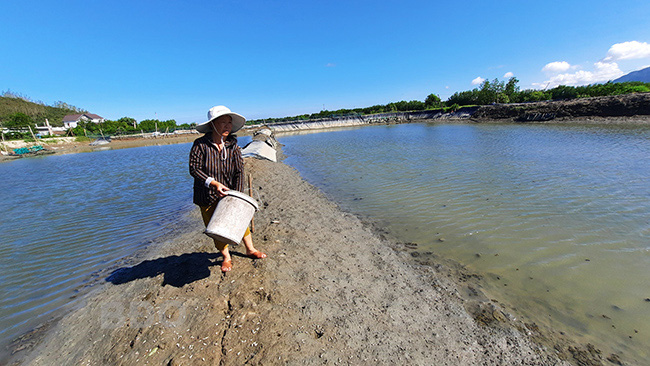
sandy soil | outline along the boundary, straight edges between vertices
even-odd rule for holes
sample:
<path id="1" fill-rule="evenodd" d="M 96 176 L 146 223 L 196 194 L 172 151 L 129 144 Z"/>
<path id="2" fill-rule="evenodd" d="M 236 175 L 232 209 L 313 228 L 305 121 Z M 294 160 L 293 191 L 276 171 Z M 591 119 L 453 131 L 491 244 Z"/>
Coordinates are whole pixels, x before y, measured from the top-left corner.
<path id="1" fill-rule="evenodd" d="M 135 364 L 174 365 L 309 364 L 522 365 L 602 364 L 606 357 L 593 347 L 575 345 L 561 336 L 538 329 L 534 324 L 523 324 L 480 291 L 481 278 L 458 265 L 429 253 L 415 253 L 413 244 L 397 242 L 372 224 L 342 211 L 318 190 L 304 181 L 295 170 L 281 163 L 246 158 L 246 169 L 252 176 L 261 207 L 254 220 L 256 246 L 270 256 L 264 260 L 244 258 L 242 245 L 234 248 L 233 271 L 223 275 L 219 269 L 221 259 L 205 234 L 197 210 L 168 237 L 139 259 L 123 265 L 107 277 L 106 283 L 89 295 L 82 306 L 59 321 L 21 362 L 31 365 L 131 365 Z"/>
<path id="2" fill-rule="evenodd" d="M 88 152 L 106 148 L 115 149 L 119 149 L 137 147 L 143 146 L 162 145 L 193 142 L 200 134 L 186 134 L 185 135 L 158 137 L 160 138 L 148 138 L 126 139 L 123 140 L 113 139 L 109 144 L 96 146 L 90 146 L 88 142 L 77 142 L 66 144 L 49 145 L 48 147 L 58 153 L 65 153 Z"/>

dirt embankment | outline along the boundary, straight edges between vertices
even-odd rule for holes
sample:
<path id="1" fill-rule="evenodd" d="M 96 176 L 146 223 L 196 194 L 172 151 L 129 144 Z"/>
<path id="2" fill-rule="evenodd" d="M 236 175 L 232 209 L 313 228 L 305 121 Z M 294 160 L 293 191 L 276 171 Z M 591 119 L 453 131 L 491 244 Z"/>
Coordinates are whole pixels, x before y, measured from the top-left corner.
<path id="1" fill-rule="evenodd" d="M 299 130 L 319 129 L 381 123 L 403 123 L 433 120 L 433 121 L 502 122 L 553 122 L 564 123 L 568 122 L 587 123 L 591 122 L 604 124 L 617 123 L 650 123 L 650 92 L 615 96 L 584 98 L 562 101 L 552 101 L 525 103 L 499 104 L 480 106 L 464 107 L 455 112 L 444 112 L 440 110 L 434 110 L 384 113 L 380 114 L 294 122 L 276 123 L 268 126 L 276 132 L 283 132 Z"/>
<path id="2" fill-rule="evenodd" d="M 176 144 L 193 142 L 199 135 L 197 134 L 185 134 L 181 135 L 173 135 L 155 138 L 141 138 L 125 139 L 119 140 L 115 139 L 109 143 L 104 145 L 91 146 L 89 141 L 80 142 L 71 137 L 63 138 L 47 138 L 40 140 L 36 143 L 18 140 L 6 141 L 1 149 L 10 152 L 14 149 L 24 147 L 29 147 L 35 145 L 41 145 L 48 153 L 59 154 L 66 154 L 99 151 L 111 149 L 115 150 L 120 149 L 146 146 Z M 20 158 L 19 156 L 8 156 L 4 154 L 0 156 L 0 162 L 9 161 Z"/>
<path id="3" fill-rule="evenodd" d="M 88 299 L 83 307 L 65 317 L 23 361 L 31 365 L 71 364 L 142 365 L 341 364 L 487 365 L 556 365 L 581 357 L 585 364 L 600 364 L 603 358 L 593 347 L 574 346 L 558 335 L 542 334 L 534 324 L 522 324 L 480 292 L 480 278 L 457 265 L 443 260 L 430 253 L 416 253 L 410 250 L 415 244 L 399 244 L 375 227 L 341 210 L 314 187 L 303 181 L 295 170 L 281 163 L 246 159 L 246 169 L 252 176 L 262 209 L 255 216 L 254 239 L 258 248 L 269 254 L 267 259 L 253 260 L 243 257 L 241 247 L 234 247 L 233 271 L 224 275 L 219 270 L 221 259 L 204 234 L 198 212 L 194 212 L 188 223 L 143 259 L 125 264 L 108 276 L 106 284 Z"/>
<path id="4" fill-rule="evenodd" d="M 526 103 L 500 104 L 481 106 L 472 114 L 471 118 L 478 121 L 498 120 L 503 121 L 530 122 L 538 122 L 549 121 L 558 122 L 575 120 L 582 121 L 590 119 L 601 122 L 626 122 L 630 123 L 639 122 L 650 123 L 650 92 L 615 96 L 584 98 L 562 101 L 553 101 Z"/>

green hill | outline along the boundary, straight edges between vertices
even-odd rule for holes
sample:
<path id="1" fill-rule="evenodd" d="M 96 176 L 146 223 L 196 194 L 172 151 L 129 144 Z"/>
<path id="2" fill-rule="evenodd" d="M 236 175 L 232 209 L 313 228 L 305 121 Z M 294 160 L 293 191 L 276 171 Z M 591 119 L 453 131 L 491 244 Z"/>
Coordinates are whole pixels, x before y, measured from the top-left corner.
<path id="1" fill-rule="evenodd" d="M 82 113 L 87 112 L 62 102 L 55 103 L 55 106 L 49 106 L 42 103 L 37 103 L 27 100 L 26 98 L 14 96 L 6 96 L 8 93 L 4 96 L 0 96 L 0 121 L 3 125 L 7 122 L 17 113 L 21 113 L 30 117 L 33 122 L 42 125 L 47 117 L 52 126 L 63 126 L 63 119 L 65 115 Z"/>

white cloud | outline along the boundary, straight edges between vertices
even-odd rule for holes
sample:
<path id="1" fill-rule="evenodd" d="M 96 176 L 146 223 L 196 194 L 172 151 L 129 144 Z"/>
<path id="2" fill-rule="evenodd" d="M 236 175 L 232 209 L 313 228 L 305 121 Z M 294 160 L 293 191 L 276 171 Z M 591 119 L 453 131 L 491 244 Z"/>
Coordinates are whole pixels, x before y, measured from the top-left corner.
<path id="1" fill-rule="evenodd" d="M 481 84 L 486 80 L 480 76 L 476 78 L 471 81 L 472 86 L 473 85 L 477 85 Z"/>
<path id="2" fill-rule="evenodd" d="M 607 62 L 599 61 L 594 64 L 594 71 L 589 71 L 579 70 L 574 73 L 564 73 L 552 76 L 551 78 L 543 83 L 538 83 L 532 84 L 538 87 L 544 87 L 553 88 L 560 85 L 574 86 L 591 84 L 600 82 L 604 82 L 618 78 L 624 74 L 619 68 L 618 64 L 614 62 Z"/>
<path id="3" fill-rule="evenodd" d="M 541 83 L 533 83 L 533 87 L 544 88 L 552 88 L 561 85 L 577 86 L 610 81 L 624 75 L 616 61 L 623 60 L 650 58 L 650 44 L 645 42 L 629 41 L 630 42 L 617 43 L 610 47 L 605 58 L 593 64 L 593 70 L 583 70 L 578 66 L 571 65 L 565 61 L 557 61 L 546 64 L 542 69 L 551 78 Z M 575 72 L 567 72 L 570 70 Z"/>
<path id="4" fill-rule="evenodd" d="M 328 63 L 324 66 L 327 67 L 334 67 L 337 65 L 333 63 Z"/>
<path id="5" fill-rule="evenodd" d="M 555 61 L 557 62 L 552 62 L 545 65 L 542 69 L 542 71 L 552 73 L 557 73 L 564 72 L 570 69 L 572 67 L 571 66 L 568 62 L 564 61 Z"/>
<path id="6" fill-rule="evenodd" d="M 613 62 L 597 62 L 594 64 L 595 68 L 595 74 L 599 76 L 603 80 L 609 80 L 617 78 L 625 74 L 620 69 L 617 63 Z"/>
<path id="7" fill-rule="evenodd" d="M 650 44 L 644 42 L 632 41 L 627 42 L 619 43 L 612 45 L 607 53 L 607 55 L 603 61 L 615 61 L 620 60 L 635 59 L 650 58 Z"/>
<path id="8" fill-rule="evenodd" d="M 506 72 L 508 73 L 505 73 L 503 77 L 506 78 L 511 78 L 515 75 L 511 72 Z"/>

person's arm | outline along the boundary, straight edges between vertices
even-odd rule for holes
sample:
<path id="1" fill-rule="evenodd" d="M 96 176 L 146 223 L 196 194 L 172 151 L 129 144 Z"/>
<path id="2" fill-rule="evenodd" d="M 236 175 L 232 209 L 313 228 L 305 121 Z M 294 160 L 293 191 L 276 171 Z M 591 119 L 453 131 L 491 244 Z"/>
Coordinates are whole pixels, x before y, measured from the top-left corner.
<path id="1" fill-rule="evenodd" d="M 226 192 L 230 190 L 228 187 L 214 179 L 213 179 L 206 185 L 210 186 L 210 185 L 216 188 L 220 197 L 224 197 L 226 194 Z"/>
<path id="2" fill-rule="evenodd" d="M 191 176 L 200 181 L 206 182 L 210 178 L 207 173 L 203 171 L 203 163 L 205 160 L 205 147 L 201 145 L 198 141 L 195 141 L 192 147 L 190 152 L 189 163 L 189 172 Z"/>

